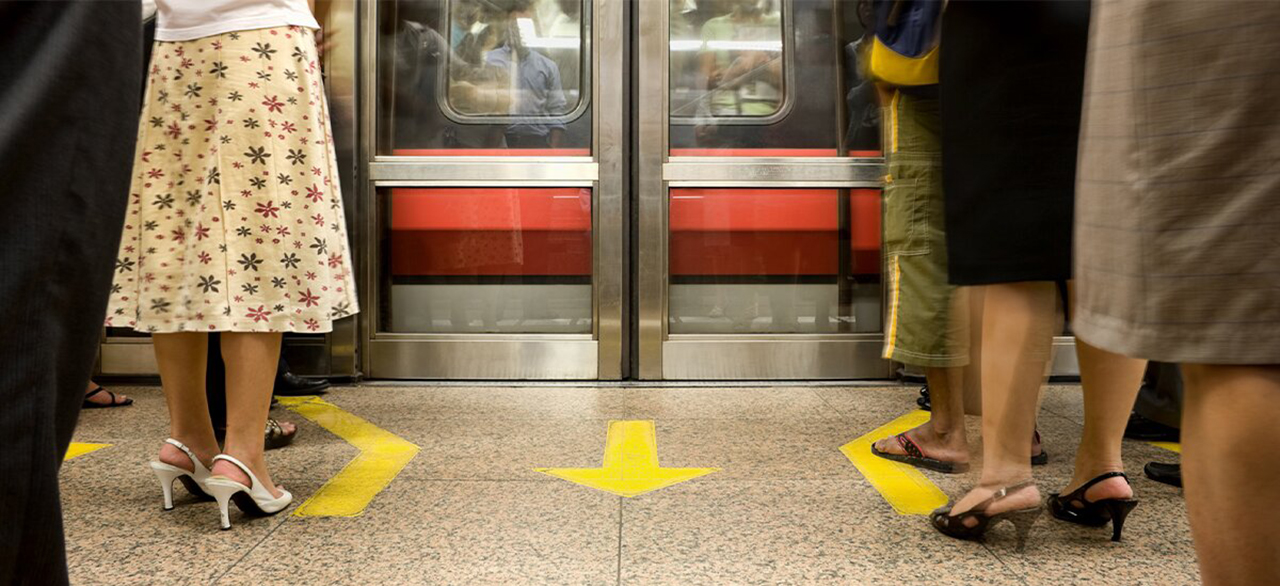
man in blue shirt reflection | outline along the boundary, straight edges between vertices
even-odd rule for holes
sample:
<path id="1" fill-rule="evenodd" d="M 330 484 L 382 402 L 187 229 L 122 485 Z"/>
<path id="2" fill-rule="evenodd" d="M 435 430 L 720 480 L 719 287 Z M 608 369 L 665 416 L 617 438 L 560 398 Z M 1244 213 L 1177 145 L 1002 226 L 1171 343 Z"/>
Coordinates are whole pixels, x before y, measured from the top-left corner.
<path id="1" fill-rule="evenodd" d="M 558 148 L 562 142 L 565 126 L 562 122 L 546 118 L 567 115 L 567 101 L 564 96 L 559 68 L 553 60 L 527 46 L 525 39 L 538 40 L 533 18 L 532 0 L 509 0 L 508 27 L 505 44 L 485 53 L 485 63 L 506 69 L 511 75 L 511 99 L 510 114 L 518 119 L 506 129 L 507 148 Z"/>

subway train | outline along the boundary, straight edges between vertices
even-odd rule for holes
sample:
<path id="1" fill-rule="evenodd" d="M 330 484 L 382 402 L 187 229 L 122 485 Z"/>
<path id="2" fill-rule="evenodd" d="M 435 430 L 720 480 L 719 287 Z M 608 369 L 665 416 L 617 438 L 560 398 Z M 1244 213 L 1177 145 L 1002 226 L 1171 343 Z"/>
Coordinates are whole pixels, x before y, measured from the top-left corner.
<path id="1" fill-rule="evenodd" d="M 862 0 L 418 0 L 357 2 L 320 2 L 333 30 L 324 62 L 363 310 L 326 335 L 288 338 L 285 354 L 301 373 L 374 379 L 577 380 L 875 379 L 893 377 L 896 367 L 880 358 L 885 313 L 892 304 L 880 273 L 882 161 L 877 92 L 861 72 L 868 3 Z M 100 371 L 105 374 L 145 374 L 155 371 L 146 339 L 108 329 L 104 337 Z"/>

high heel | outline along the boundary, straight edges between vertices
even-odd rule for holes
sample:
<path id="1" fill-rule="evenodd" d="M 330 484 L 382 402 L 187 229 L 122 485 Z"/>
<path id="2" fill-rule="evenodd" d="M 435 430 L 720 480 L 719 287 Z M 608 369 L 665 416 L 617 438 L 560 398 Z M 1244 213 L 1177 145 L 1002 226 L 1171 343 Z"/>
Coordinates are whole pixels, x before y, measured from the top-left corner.
<path id="1" fill-rule="evenodd" d="M 204 488 L 204 484 L 211 475 L 210 471 L 190 449 L 176 439 L 170 438 L 165 442 L 183 451 L 193 464 L 193 470 L 189 471 L 183 468 L 157 461 L 151 461 L 149 465 L 161 485 L 163 496 L 163 509 L 167 511 L 173 509 L 173 484 L 175 480 L 180 480 L 186 489 L 192 494 L 202 499 L 209 499 L 210 495 Z"/>
<path id="2" fill-rule="evenodd" d="M 944 534 L 954 538 L 969 540 L 981 540 L 988 530 L 1002 521 L 1009 521 L 1015 528 L 1017 540 L 1016 550 L 1020 553 L 1025 550 L 1026 542 L 1032 527 L 1043 509 L 1039 506 L 987 515 L 986 511 L 990 506 L 1014 492 L 1033 485 L 1031 479 L 1015 485 L 999 489 L 989 498 L 968 510 L 954 515 L 950 514 L 951 505 L 944 506 L 934 511 L 930 516 L 931 523 L 935 529 Z M 976 521 L 972 526 L 965 523 L 970 519 Z"/>
<path id="3" fill-rule="evenodd" d="M 1121 472 L 1110 472 L 1092 479 L 1068 495 L 1062 496 L 1055 494 L 1049 496 L 1048 503 L 1052 515 L 1061 520 L 1085 526 L 1100 527 L 1111 521 L 1113 528 L 1112 542 L 1121 542 L 1123 525 L 1126 518 L 1138 504 L 1138 500 L 1130 498 L 1126 499 L 1102 499 L 1098 501 L 1089 501 L 1085 496 L 1086 490 L 1098 483 L 1111 478 L 1120 477 L 1128 483 L 1127 476 Z"/>
<path id="4" fill-rule="evenodd" d="M 207 491 L 212 495 L 219 505 L 221 528 L 226 531 L 231 528 L 229 513 L 229 504 L 233 501 L 240 510 L 248 514 L 265 516 L 275 514 L 288 507 L 292 500 L 292 494 L 281 488 L 281 497 L 275 497 L 263 485 L 249 468 L 237 459 L 226 455 L 219 455 L 214 458 L 215 463 L 220 460 L 236 465 L 249 477 L 252 486 L 247 486 L 221 475 L 211 476 L 205 483 Z"/>

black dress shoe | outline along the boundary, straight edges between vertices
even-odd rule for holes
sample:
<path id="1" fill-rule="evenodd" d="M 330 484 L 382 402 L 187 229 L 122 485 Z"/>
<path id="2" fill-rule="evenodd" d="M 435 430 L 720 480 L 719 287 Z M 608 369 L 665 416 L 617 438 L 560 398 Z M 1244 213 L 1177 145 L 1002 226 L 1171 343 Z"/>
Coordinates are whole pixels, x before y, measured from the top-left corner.
<path id="1" fill-rule="evenodd" d="M 1130 417 L 1124 433 L 1125 438 L 1143 441 L 1155 441 L 1178 442 L 1180 438 L 1180 430 L 1154 421 L 1134 412 Z"/>
<path id="2" fill-rule="evenodd" d="M 301 396 L 322 394 L 331 386 L 327 380 L 319 379 L 311 379 L 300 377 L 289 372 L 285 372 L 278 375 L 275 382 L 274 394 L 281 396 Z"/>
<path id="3" fill-rule="evenodd" d="M 1150 462 L 1144 468 L 1144 472 L 1146 476 L 1155 481 L 1178 487 L 1182 487 L 1181 469 L 1180 464 L 1170 464 L 1155 462 Z"/>
<path id="4" fill-rule="evenodd" d="M 920 397 L 916 401 L 918 406 L 925 411 L 931 411 L 931 400 L 928 386 L 926 385 L 920 389 Z"/>

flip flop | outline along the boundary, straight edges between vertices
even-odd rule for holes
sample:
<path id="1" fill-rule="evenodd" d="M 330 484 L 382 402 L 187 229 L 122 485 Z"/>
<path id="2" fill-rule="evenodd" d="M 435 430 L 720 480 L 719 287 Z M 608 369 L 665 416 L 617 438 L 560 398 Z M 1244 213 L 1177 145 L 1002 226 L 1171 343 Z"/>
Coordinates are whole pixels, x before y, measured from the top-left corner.
<path id="1" fill-rule="evenodd" d="M 93 409 L 122 407 L 132 405 L 135 401 L 131 398 L 126 398 L 124 402 L 117 402 L 117 395 L 112 392 L 107 390 L 101 386 L 91 391 L 84 396 L 83 409 Z M 111 397 L 111 402 L 107 404 L 98 403 L 88 400 L 92 397 L 105 392 Z"/>
<path id="2" fill-rule="evenodd" d="M 949 462 L 926 457 L 916 444 L 904 433 L 893 436 L 906 453 L 905 455 L 893 454 L 880 451 L 872 443 L 871 452 L 877 456 L 889 460 L 903 463 L 943 473 L 954 474 L 963 473 L 969 471 L 969 463 Z"/>

